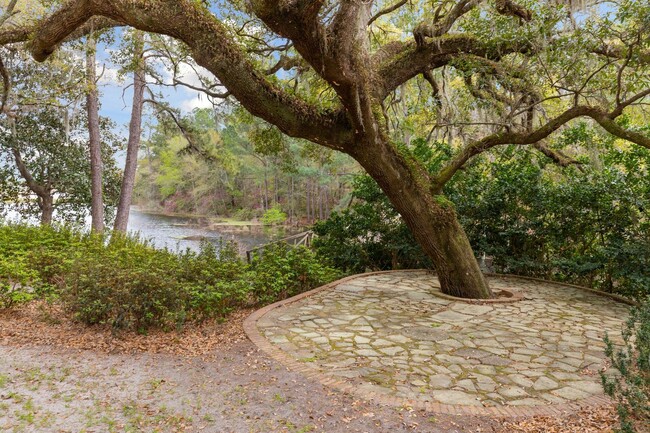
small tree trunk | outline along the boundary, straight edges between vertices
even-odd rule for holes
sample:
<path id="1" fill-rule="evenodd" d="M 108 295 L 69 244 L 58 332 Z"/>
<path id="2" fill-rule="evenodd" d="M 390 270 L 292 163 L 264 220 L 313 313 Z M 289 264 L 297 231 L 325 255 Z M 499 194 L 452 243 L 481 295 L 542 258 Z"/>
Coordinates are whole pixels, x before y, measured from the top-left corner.
<path id="1" fill-rule="evenodd" d="M 146 82 L 145 65 L 143 55 L 144 34 L 139 31 L 135 43 L 135 50 L 134 54 L 137 58 L 138 65 L 134 73 L 134 91 L 128 141 L 125 167 L 121 187 L 120 197 L 113 231 L 126 232 L 128 223 L 130 208 L 132 202 L 133 192 L 137 167 L 138 153 L 140 145 L 142 129 L 142 116 L 144 101 L 144 93 L 146 86 Z"/>
<path id="2" fill-rule="evenodd" d="M 311 203 L 310 190 L 311 186 L 309 180 L 306 180 L 305 184 L 306 192 L 306 212 L 307 222 L 309 225 L 312 221 L 311 216 Z"/>
<path id="3" fill-rule="evenodd" d="M 17 148 L 13 147 L 12 152 L 16 166 L 24 180 L 26 181 L 28 187 L 37 197 L 37 201 L 39 208 L 41 211 L 41 225 L 51 225 L 53 217 L 54 207 L 54 198 L 52 193 L 51 184 L 48 179 L 48 184 L 44 185 L 37 182 L 32 175 L 30 171 Z"/>
<path id="4" fill-rule="evenodd" d="M 264 209 L 265 211 L 269 209 L 269 184 L 268 179 L 267 166 L 265 162 L 264 164 Z"/>
<path id="5" fill-rule="evenodd" d="M 322 220 L 324 219 L 324 215 L 323 196 L 323 189 L 322 184 L 321 186 L 319 182 L 318 189 L 318 195 L 319 215 L 319 219 Z"/>
<path id="6" fill-rule="evenodd" d="M 86 62 L 87 98 L 87 106 L 91 175 L 91 208 L 92 230 L 98 232 L 102 232 L 104 228 L 104 214 L 102 188 L 103 171 L 101 155 L 101 141 L 99 123 L 99 98 L 96 83 L 96 40 L 91 35 L 88 39 Z"/>
<path id="7" fill-rule="evenodd" d="M 294 179 L 293 174 L 290 178 L 290 223 L 293 224 L 295 219 L 295 207 L 294 186 Z"/>

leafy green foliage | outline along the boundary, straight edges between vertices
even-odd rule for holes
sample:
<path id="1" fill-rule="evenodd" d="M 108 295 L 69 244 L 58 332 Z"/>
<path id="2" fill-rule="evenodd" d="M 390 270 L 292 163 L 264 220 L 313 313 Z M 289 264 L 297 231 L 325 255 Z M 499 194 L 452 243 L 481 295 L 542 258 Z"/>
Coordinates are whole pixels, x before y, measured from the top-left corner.
<path id="1" fill-rule="evenodd" d="M 167 329 L 178 328 L 186 322 L 225 317 L 234 310 L 251 304 L 272 302 L 313 288 L 337 277 L 337 272 L 320 264 L 311 250 L 283 245 L 269 246 L 250 266 L 241 259 L 237 245 L 231 242 L 216 244 L 204 242 L 199 252 L 188 250 L 178 253 L 163 249 L 156 249 L 146 241 L 133 237 L 114 234 L 111 238 L 83 233 L 67 227 L 0 225 L 0 308 L 7 308 L 38 298 L 60 300 L 67 311 L 80 321 L 89 324 L 108 324 L 117 328 L 135 329 L 143 332 L 152 327 Z"/>
<path id="2" fill-rule="evenodd" d="M 180 256 L 180 266 L 181 286 L 188 296 L 188 308 L 197 320 L 213 317 L 224 317 L 237 307 L 244 305 L 249 301 L 251 287 L 249 270 L 238 254 L 238 249 L 235 243 L 222 241 L 218 246 L 206 241 L 201 244 L 200 252 L 196 253 L 188 250 Z"/>
<path id="3" fill-rule="evenodd" d="M 62 277 L 71 269 L 84 241 L 85 235 L 70 226 L 52 227 L 48 226 L 36 227 L 14 224 L 10 225 L 0 225 L 0 256 L 5 264 L 4 267 L 6 275 L 0 273 L 0 278 L 18 281 L 22 287 L 27 287 L 40 296 L 54 295 Z"/>
<path id="4" fill-rule="evenodd" d="M 262 223 L 265 225 L 270 226 L 282 224 L 286 221 L 287 217 L 286 213 L 282 211 L 279 205 L 275 205 L 265 212 L 262 217 Z"/>
<path id="5" fill-rule="evenodd" d="M 327 283 L 339 277 L 339 272 L 332 268 L 322 265 L 313 251 L 301 246 L 297 247 L 291 247 L 283 243 L 276 243 L 268 246 L 257 252 L 251 267 L 254 277 L 254 288 L 253 295 L 257 302 L 264 304 L 287 298 Z"/>
<path id="6" fill-rule="evenodd" d="M 368 176 L 363 175 L 355 178 L 353 197 L 355 204 L 339 213 L 333 213 L 328 220 L 317 222 L 314 226 L 314 231 L 318 236 L 314 241 L 314 246 L 319 255 L 331 265 L 348 273 L 363 272 L 369 269 L 374 270 L 427 267 L 430 263 L 399 216 L 375 182 Z"/>
<path id="7" fill-rule="evenodd" d="M 617 409 L 620 420 L 620 431 L 624 433 L 632 433 L 636 432 L 635 425 L 646 426 L 650 424 L 650 296 L 638 307 L 633 309 L 622 333 L 624 344 L 623 348 L 616 347 L 609 338 L 605 336 L 606 348 L 606 354 L 620 374 L 606 375 L 601 373 L 602 382 L 606 393 L 617 401 Z"/>
<path id="8" fill-rule="evenodd" d="M 625 149 L 623 144 L 602 136 L 583 123 L 564 131 L 555 144 L 560 149 L 581 147 L 590 150 L 580 166 L 563 168 L 553 165 L 544 157 L 529 150 L 514 146 L 496 150 L 476 159 L 448 183 L 440 200 L 448 198 L 453 204 L 476 252 L 493 256 L 494 271 L 534 276 L 582 284 L 632 297 L 647 295 L 650 285 L 650 181 L 646 172 L 650 166 L 650 151 L 642 148 Z M 368 269 L 379 269 L 427 267 L 429 263 L 397 213 L 373 180 L 367 176 L 360 176 L 354 182 L 354 202 L 349 208 L 316 225 L 314 230 L 319 236 L 315 243 L 318 253 L 333 265 L 348 272 L 359 272 Z M 432 173 L 451 155 L 449 146 L 443 143 L 428 145 L 422 140 L 414 140 L 412 146 L 402 148 L 421 161 Z"/>
<path id="9" fill-rule="evenodd" d="M 14 259 L 9 259 L 5 257 L 0 257 L 0 309 L 7 308 L 29 301 L 35 297 L 31 285 L 37 278 L 36 273 L 28 268 L 24 262 L 24 258 Z"/>
<path id="10" fill-rule="evenodd" d="M 647 150 L 622 151 L 617 143 L 603 138 L 580 125 L 563 133 L 561 146 L 585 140 L 591 147 L 599 147 L 599 154 L 594 154 L 581 166 L 561 169 L 532 153 L 523 152 L 513 147 L 494 154 L 496 164 L 486 158 L 478 161 L 450 184 L 446 190 L 450 198 L 454 201 L 475 251 L 482 252 L 494 257 L 495 270 L 577 283 L 633 297 L 648 293 L 650 275 L 647 270 L 650 263 L 650 241 L 648 237 L 650 200 L 647 170 L 650 154 Z"/>

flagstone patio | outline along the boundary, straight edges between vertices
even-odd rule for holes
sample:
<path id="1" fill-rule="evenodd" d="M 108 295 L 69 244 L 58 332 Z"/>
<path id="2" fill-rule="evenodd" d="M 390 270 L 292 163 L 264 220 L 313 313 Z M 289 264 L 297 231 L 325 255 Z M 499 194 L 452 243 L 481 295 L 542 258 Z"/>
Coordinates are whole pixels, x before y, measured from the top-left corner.
<path id="1" fill-rule="evenodd" d="M 273 356 L 289 366 L 336 388 L 389 404 L 414 406 L 438 411 L 514 415 L 554 413 L 585 405 L 605 403 L 599 372 L 606 369 L 603 338 L 606 331 L 616 341 L 620 339 L 620 329 L 627 316 L 629 307 L 621 302 L 576 287 L 512 277 L 488 277 L 492 289 L 517 292 L 521 299 L 512 298 L 505 303 L 475 304 L 445 297 L 440 291 L 437 279 L 426 271 L 396 271 L 387 273 L 367 274 L 345 279 L 309 294 L 262 309 L 247 320 L 246 329 L 252 340 Z"/>

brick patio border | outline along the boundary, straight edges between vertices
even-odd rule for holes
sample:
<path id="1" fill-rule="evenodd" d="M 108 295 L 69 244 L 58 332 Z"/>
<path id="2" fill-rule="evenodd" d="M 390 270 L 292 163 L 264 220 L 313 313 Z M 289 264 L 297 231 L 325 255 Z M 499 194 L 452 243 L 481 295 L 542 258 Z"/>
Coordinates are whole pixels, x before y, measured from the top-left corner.
<path id="1" fill-rule="evenodd" d="M 443 404 L 435 402 L 427 402 L 411 400 L 400 397 L 382 395 L 372 391 L 364 391 L 346 381 L 325 376 L 307 365 L 296 360 L 285 352 L 272 344 L 260 334 L 257 325 L 258 320 L 271 311 L 296 302 L 324 291 L 332 289 L 341 284 L 358 278 L 376 275 L 395 273 L 422 272 L 426 270 L 397 270 L 373 272 L 350 276 L 282 301 L 267 306 L 254 312 L 243 323 L 244 330 L 251 341 L 274 359 L 285 365 L 289 369 L 300 373 L 304 376 L 321 384 L 372 402 L 397 407 L 410 407 L 436 413 L 462 415 L 489 416 L 493 417 L 516 418 L 535 416 L 560 416 L 576 412 L 587 407 L 595 407 L 612 404 L 612 400 L 604 394 L 593 395 L 587 398 L 563 404 L 552 404 L 541 406 L 510 406 L 506 405 L 489 407 Z M 632 301 L 613 294 L 606 293 L 580 286 L 555 282 L 536 278 L 505 274 L 485 274 L 494 277 L 514 278 L 549 283 L 555 285 L 576 288 L 610 298 L 631 305 L 635 305 Z M 448 299 L 457 300 L 461 299 L 445 295 Z M 512 298 L 505 301 L 513 302 Z"/>

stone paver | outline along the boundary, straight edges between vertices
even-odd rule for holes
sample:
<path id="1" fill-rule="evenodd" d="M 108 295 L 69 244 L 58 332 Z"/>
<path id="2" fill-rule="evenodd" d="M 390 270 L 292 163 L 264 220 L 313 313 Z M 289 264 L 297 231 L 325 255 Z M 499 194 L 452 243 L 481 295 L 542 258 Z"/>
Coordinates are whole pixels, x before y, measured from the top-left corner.
<path id="1" fill-rule="evenodd" d="M 628 305 L 574 287 L 510 277 L 490 277 L 489 282 L 494 291 L 502 289 L 522 293 L 523 299 L 517 302 L 480 305 L 441 298 L 437 278 L 423 271 L 419 272 L 396 272 L 359 276 L 295 302 L 270 309 L 256 323 L 258 332 L 287 358 L 303 363 L 305 372 L 317 373 L 325 384 L 330 380 L 344 383 L 343 388 L 386 397 L 397 403 L 404 401 L 474 407 L 537 407 L 551 404 L 564 405 L 602 394 L 598 372 L 604 365 L 604 333 L 608 332 L 614 341 L 620 340 L 620 329 L 628 313 Z"/>

